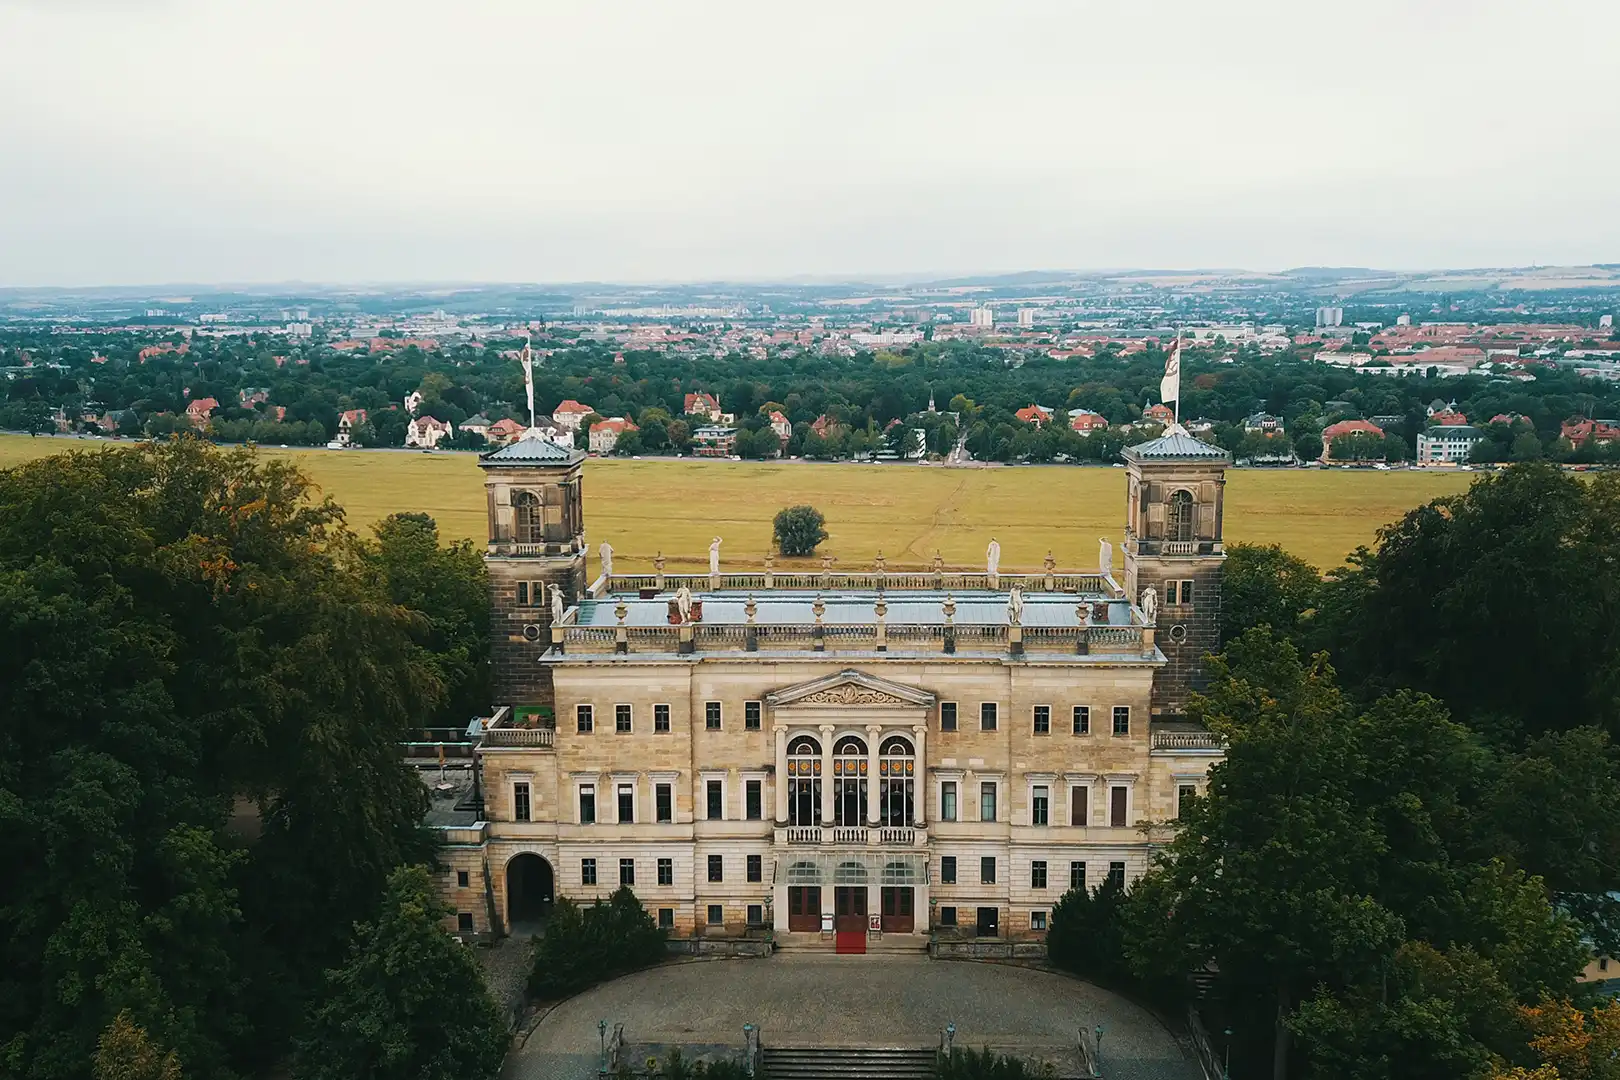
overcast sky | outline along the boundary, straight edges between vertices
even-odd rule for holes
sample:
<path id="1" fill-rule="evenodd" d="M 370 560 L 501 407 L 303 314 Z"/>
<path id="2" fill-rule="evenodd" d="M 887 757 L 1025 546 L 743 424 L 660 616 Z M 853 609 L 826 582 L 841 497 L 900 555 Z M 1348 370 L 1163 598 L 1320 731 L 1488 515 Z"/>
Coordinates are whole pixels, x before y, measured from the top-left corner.
<path id="1" fill-rule="evenodd" d="M 1356 265 L 1403 268 L 1620 261 L 1620 5 L 1611 0 L 1277 2 L 1195 0 L 1023 3 L 642 0 L 0 0 L 0 285 L 389 280 L 580 281 L 980 272 L 1059 268 Z"/>

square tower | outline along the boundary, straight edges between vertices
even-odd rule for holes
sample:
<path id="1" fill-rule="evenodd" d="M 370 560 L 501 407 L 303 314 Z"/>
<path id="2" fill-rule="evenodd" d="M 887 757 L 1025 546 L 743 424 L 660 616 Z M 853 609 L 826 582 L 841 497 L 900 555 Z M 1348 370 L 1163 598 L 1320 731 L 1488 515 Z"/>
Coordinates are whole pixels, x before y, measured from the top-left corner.
<path id="1" fill-rule="evenodd" d="M 495 704 L 552 704 L 549 671 L 536 660 L 549 644 L 552 618 L 552 588 L 561 589 L 564 607 L 573 605 L 586 588 L 582 482 L 583 453 L 556 445 L 531 433 L 516 442 L 480 458 L 487 496 L 488 544 L 485 558 L 490 580 L 492 686 Z"/>
<path id="2" fill-rule="evenodd" d="M 1154 681 L 1152 705 L 1155 715 L 1175 716 L 1184 712 L 1190 692 L 1204 686 L 1203 657 L 1218 650 L 1223 554 L 1224 473 L 1231 460 L 1225 451 L 1194 438 L 1175 423 L 1161 437 L 1123 451 L 1128 471 L 1127 516 L 1125 539 L 1125 586 L 1133 601 L 1150 588 L 1157 598 L 1157 643 L 1169 662 Z"/>

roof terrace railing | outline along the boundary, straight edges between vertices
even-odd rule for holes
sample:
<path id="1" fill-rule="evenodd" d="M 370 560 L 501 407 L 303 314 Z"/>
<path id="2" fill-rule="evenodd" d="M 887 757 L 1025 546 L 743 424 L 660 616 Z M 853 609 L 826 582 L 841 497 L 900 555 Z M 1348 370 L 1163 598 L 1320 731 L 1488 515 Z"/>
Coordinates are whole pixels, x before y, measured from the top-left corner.
<path id="1" fill-rule="evenodd" d="M 937 571 L 762 571 L 723 572 L 715 578 L 706 573 L 615 574 L 610 578 L 598 578 L 589 591 L 596 598 L 616 592 L 639 592 L 645 590 L 672 592 L 684 587 L 695 593 L 722 591 L 928 591 L 932 590 L 979 591 L 1006 591 L 1016 584 L 1027 593 L 1050 592 L 1123 598 L 1125 593 L 1112 577 L 1097 573 L 1004 573 L 992 576 L 982 571 L 941 570 Z"/>
<path id="2" fill-rule="evenodd" d="M 653 626 L 555 625 L 551 632 L 552 649 L 559 654 L 669 654 L 762 651 L 871 652 L 1066 655 L 1109 655 L 1149 659 L 1156 656 L 1153 628 L 1136 625 L 1025 626 L 1002 624 L 887 623 L 873 620 L 856 623 L 690 623 Z"/>

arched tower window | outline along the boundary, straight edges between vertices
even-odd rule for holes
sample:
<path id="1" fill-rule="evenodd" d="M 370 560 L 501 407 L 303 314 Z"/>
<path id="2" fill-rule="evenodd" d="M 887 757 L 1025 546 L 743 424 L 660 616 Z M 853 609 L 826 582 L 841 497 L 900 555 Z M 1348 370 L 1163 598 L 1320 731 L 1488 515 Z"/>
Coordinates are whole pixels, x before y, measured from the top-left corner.
<path id="1" fill-rule="evenodd" d="M 1185 490 L 1178 490 L 1171 495 L 1167 512 L 1167 539 L 1173 541 L 1191 541 L 1195 538 L 1196 524 L 1196 507 L 1191 493 Z"/>
<path id="2" fill-rule="evenodd" d="M 512 500 L 515 516 L 515 539 L 517 543 L 536 544 L 543 542 L 543 514 L 541 502 L 535 493 L 521 490 L 513 495 Z"/>

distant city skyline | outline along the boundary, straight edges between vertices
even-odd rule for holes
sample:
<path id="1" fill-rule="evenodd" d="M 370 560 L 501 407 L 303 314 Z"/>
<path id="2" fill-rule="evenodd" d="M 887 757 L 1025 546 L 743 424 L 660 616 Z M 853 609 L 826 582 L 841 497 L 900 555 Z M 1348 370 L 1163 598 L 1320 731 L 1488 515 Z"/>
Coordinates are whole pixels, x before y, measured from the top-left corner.
<path id="1" fill-rule="evenodd" d="M 220 5 L 193 0 L 0 0 L 0 96 L 28 107 L 0 111 L 0 287 L 305 282 L 657 282 L 918 279 L 1045 269 L 1370 267 L 1399 270 L 1620 262 L 1620 221 L 1610 192 L 1620 161 L 1620 97 L 1608 86 L 1620 11 L 1602 3 L 1365 4 L 1329 11 L 1279 3 L 1020 3 L 994 9 L 959 3 L 650 6 L 339 0 Z"/>

